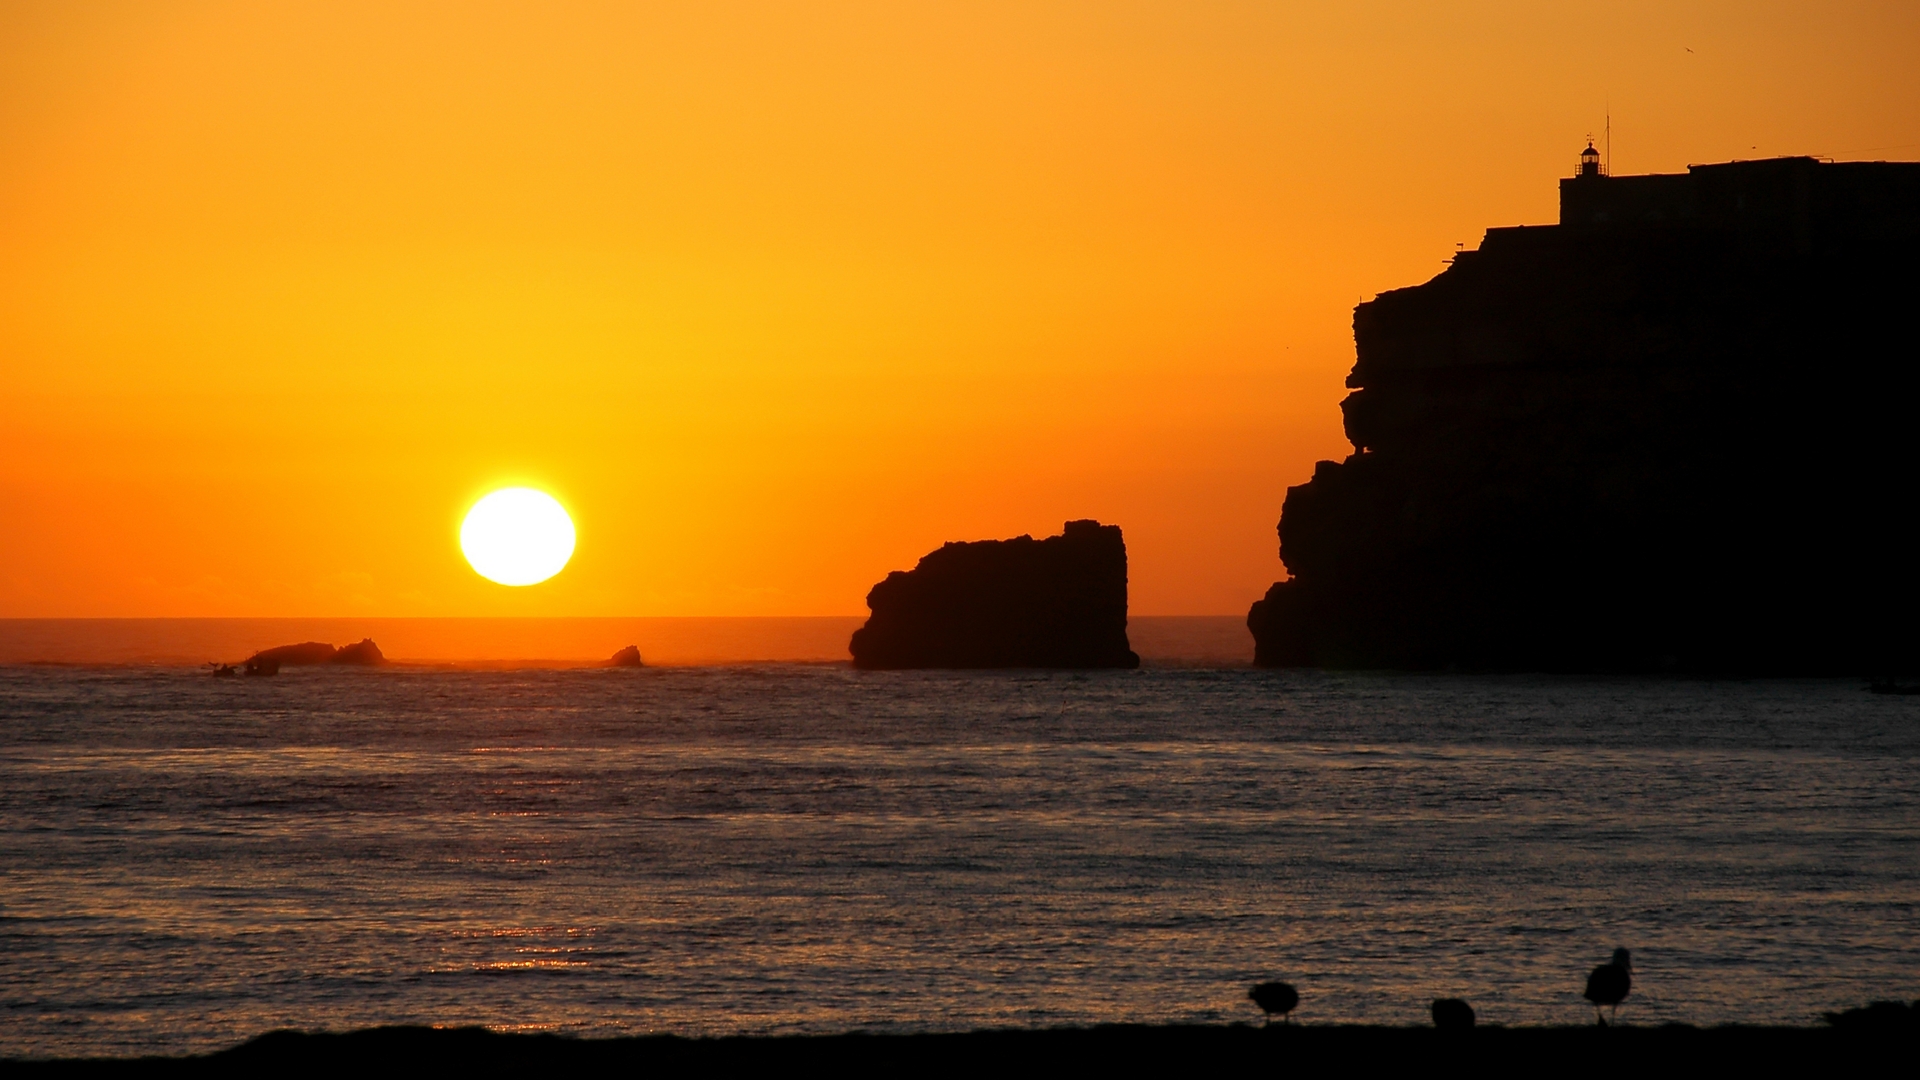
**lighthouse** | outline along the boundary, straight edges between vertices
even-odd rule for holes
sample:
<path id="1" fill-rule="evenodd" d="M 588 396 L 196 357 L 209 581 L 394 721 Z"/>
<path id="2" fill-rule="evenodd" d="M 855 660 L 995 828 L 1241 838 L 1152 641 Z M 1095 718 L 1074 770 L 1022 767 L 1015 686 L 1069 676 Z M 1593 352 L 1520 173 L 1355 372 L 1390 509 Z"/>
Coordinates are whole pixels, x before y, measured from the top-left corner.
<path id="1" fill-rule="evenodd" d="M 1590 137 L 1586 147 L 1579 155 L 1580 162 L 1577 177 L 1582 178 L 1605 176 L 1605 172 L 1601 162 L 1601 155 L 1595 148 Z"/>

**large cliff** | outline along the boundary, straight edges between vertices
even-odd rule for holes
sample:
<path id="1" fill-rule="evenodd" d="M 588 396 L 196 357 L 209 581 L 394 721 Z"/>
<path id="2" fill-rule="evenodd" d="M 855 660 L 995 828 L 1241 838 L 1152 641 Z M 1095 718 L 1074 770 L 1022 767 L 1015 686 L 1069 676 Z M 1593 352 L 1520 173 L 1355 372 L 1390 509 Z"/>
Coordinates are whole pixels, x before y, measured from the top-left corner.
<path id="1" fill-rule="evenodd" d="M 1382 294 L 1354 311 L 1357 358 L 1342 409 L 1353 453 L 1287 493 L 1278 532 L 1289 576 L 1249 612 L 1259 663 L 1273 666 L 1859 673 L 1915 667 L 1916 536 L 1907 522 L 1920 473 L 1914 317 L 1920 294 L 1920 165 L 1778 159 L 1697 167 L 1677 177 L 1584 176 L 1562 182 L 1562 224 L 1495 230 L 1428 284 Z"/>
<path id="2" fill-rule="evenodd" d="M 867 601 L 872 613 L 866 625 L 854 633 L 849 647 L 857 668 L 1134 668 L 1139 662 L 1127 639 L 1127 559 L 1121 528 L 1084 519 L 1066 523 L 1062 535 L 1039 540 L 1024 535 L 1010 540 L 949 543 L 923 557 L 912 571 L 894 571 L 870 591 Z"/>

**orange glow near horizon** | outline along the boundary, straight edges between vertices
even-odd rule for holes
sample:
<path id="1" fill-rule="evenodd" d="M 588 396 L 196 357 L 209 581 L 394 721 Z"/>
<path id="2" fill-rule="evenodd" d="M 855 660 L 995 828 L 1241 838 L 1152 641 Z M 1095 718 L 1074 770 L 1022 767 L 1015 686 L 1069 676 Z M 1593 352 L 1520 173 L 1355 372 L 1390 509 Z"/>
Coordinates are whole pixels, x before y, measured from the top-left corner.
<path id="1" fill-rule="evenodd" d="M 1612 108 L 1616 172 L 1678 171 L 1690 162 L 1803 153 L 1860 158 L 1920 157 L 1920 10 L 1911 5 L 1630 4 L 1586 11 L 1522 4 L 1035 3 L 381 3 L 7 4 L 0 22 L 0 616 L 856 615 L 871 584 L 946 540 L 1054 533 L 1069 518 L 1094 517 L 1126 528 L 1138 614 L 1240 613 L 1281 573 L 1273 533 L 1285 487 L 1346 450 L 1339 413 L 1357 299 L 1428 279 L 1487 226 L 1553 221 L 1557 179 Z M 507 485 L 553 492 L 575 517 L 579 545 L 565 573 L 535 587 L 503 589 L 469 571 L 458 544 L 461 516 L 481 495 Z"/>

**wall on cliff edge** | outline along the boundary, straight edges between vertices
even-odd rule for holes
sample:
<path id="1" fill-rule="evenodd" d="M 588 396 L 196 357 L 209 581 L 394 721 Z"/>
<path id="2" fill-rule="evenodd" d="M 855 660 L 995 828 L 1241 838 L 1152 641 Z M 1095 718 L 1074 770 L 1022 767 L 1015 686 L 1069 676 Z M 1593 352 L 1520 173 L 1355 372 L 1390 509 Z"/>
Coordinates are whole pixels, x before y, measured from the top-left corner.
<path id="1" fill-rule="evenodd" d="M 1686 219 L 1650 212 L 1625 220 L 1594 213 L 1608 195 L 1576 192 L 1582 222 L 1496 231 L 1428 284 L 1385 293 L 1355 309 L 1356 362 L 1342 407 L 1353 454 L 1287 492 L 1278 533 L 1289 576 L 1249 612 L 1259 664 L 1281 666 L 1866 674 L 1917 668 L 1915 535 L 1906 523 L 1920 471 L 1914 412 L 1920 359 L 1912 316 L 1920 286 L 1920 165 L 1839 166 L 1792 159 L 1697 168 Z"/>
<path id="2" fill-rule="evenodd" d="M 871 618 L 852 637 L 850 648 L 856 667 L 875 669 L 926 668 L 1135 668 L 1140 662 L 1127 640 L 1127 561 L 1121 528 L 1083 519 L 1066 523 L 1062 535 L 1039 540 L 1025 535 L 1008 540 L 950 543 L 923 557 L 912 571 L 893 571 L 867 595 Z"/>

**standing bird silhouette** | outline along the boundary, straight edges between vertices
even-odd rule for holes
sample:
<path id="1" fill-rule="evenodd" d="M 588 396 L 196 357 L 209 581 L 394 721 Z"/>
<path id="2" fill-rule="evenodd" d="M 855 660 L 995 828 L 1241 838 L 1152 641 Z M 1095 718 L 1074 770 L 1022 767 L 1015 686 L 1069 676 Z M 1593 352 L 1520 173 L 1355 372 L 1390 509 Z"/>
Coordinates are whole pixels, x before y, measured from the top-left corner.
<path id="1" fill-rule="evenodd" d="M 1596 967 L 1589 975 L 1583 997 L 1595 1004 L 1597 1024 L 1607 1026 L 1608 1021 L 1600 1016 L 1601 1006 L 1609 1006 L 1616 1019 L 1618 1006 L 1628 995 L 1631 988 L 1631 966 L 1629 950 L 1623 948 L 1616 948 L 1609 963 Z"/>
<path id="2" fill-rule="evenodd" d="M 1444 1030 L 1460 1030 L 1474 1027 L 1476 1020 L 1475 1014 L 1469 1003 L 1462 999 L 1454 998 L 1433 1000 L 1431 1007 L 1431 1017 L 1436 1028 Z"/>
<path id="3" fill-rule="evenodd" d="M 1298 992 L 1290 983 L 1275 981 L 1257 984 L 1249 992 L 1248 997 L 1260 1007 L 1266 1015 L 1266 1022 L 1270 1023 L 1273 1015 L 1281 1015 L 1284 1019 L 1296 1007 L 1300 999 Z"/>

